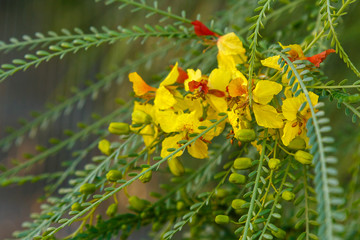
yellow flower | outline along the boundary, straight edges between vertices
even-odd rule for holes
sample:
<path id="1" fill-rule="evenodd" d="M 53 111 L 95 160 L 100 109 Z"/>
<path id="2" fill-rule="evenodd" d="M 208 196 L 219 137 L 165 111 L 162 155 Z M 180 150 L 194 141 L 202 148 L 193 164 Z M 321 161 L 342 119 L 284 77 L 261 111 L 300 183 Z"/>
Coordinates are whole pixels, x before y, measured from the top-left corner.
<path id="1" fill-rule="evenodd" d="M 287 120 L 284 127 L 283 132 L 282 139 L 283 143 L 287 146 L 296 136 L 300 136 L 302 134 L 308 120 L 311 116 L 309 105 L 307 104 L 303 110 L 299 111 L 299 109 L 304 102 L 307 102 L 304 92 L 299 95 L 300 96 L 289 98 L 283 101 L 282 109 L 283 115 Z M 318 103 L 318 95 L 312 92 L 308 92 L 313 106 Z"/>
<path id="2" fill-rule="evenodd" d="M 253 91 L 253 98 L 254 102 L 253 107 L 253 111 L 257 122 L 259 126 L 262 126 L 268 128 L 281 128 L 283 125 L 281 114 L 279 114 L 273 106 L 267 104 L 272 100 L 273 96 L 279 93 L 282 89 L 282 85 L 278 84 L 278 83 L 267 80 L 262 80 L 257 83 L 255 88 Z"/>
<path id="3" fill-rule="evenodd" d="M 231 70 L 231 71 L 236 70 L 236 65 L 239 64 L 243 63 L 247 61 L 247 58 L 245 54 L 246 51 L 241 41 L 236 35 L 236 34 L 232 32 L 227 34 L 220 37 L 219 38 L 217 42 L 218 52 L 217 58 L 219 67 L 220 68 Z"/>

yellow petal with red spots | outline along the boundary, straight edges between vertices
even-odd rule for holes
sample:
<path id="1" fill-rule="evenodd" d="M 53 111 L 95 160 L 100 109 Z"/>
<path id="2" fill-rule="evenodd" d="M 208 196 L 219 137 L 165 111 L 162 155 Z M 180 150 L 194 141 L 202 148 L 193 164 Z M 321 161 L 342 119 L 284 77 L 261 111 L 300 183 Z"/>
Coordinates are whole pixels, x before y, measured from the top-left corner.
<path id="1" fill-rule="evenodd" d="M 180 144 L 178 144 L 179 141 L 183 139 L 183 134 L 176 134 L 176 135 L 165 138 L 162 143 L 161 157 L 164 158 L 172 153 L 166 150 L 172 148 L 178 149 L 180 146 Z M 172 157 L 178 157 L 182 155 L 183 154 L 183 150 L 178 152 Z"/>
<path id="2" fill-rule="evenodd" d="M 299 129 L 299 125 L 296 121 L 288 121 L 285 125 L 283 130 L 283 134 L 281 138 L 283 143 L 285 146 L 289 145 L 290 142 L 298 135 Z"/>

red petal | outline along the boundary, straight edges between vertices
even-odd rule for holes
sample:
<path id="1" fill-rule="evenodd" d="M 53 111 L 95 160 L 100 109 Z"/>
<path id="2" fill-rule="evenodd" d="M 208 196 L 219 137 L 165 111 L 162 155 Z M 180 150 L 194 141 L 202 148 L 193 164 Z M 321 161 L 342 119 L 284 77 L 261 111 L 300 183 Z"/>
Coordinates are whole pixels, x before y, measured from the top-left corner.
<path id="1" fill-rule="evenodd" d="M 330 49 L 326 50 L 320 53 L 310 57 L 305 58 L 312 63 L 317 67 L 319 67 L 321 62 L 323 62 L 327 56 L 331 53 L 336 52 L 334 49 Z"/>
<path id="2" fill-rule="evenodd" d="M 218 36 L 218 35 L 210 30 L 201 22 L 197 20 L 190 23 L 194 26 L 194 30 L 197 36 L 207 36 L 209 35 L 214 36 Z"/>
<path id="3" fill-rule="evenodd" d="M 226 94 L 222 91 L 215 89 L 212 89 L 208 90 L 208 93 L 213 95 L 217 97 L 224 97 L 225 95 Z"/>
<path id="4" fill-rule="evenodd" d="M 179 76 L 178 77 L 176 81 L 177 82 L 181 84 L 183 84 L 186 79 L 188 79 L 188 75 L 187 72 L 180 67 L 178 67 Z"/>
<path id="5" fill-rule="evenodd" d="M 191 92 L 194 92 L 195 89 L 196 91 L 197 87 L 198 89 L 201 83 L 193 80 L 194 81 L 191 81 L 188 83 L 189 89 Z"/>

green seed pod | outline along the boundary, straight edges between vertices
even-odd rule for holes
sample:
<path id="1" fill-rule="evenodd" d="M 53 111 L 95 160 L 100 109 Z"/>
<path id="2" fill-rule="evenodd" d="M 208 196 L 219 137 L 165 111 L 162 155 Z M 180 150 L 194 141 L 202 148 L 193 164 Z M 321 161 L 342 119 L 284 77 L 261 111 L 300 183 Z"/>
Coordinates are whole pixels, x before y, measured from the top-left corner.
<path id="1" fill-rule="evenodd" d="M 295 159 L 301 163 L 304 164 L 311 164 L 313 159 L 313 155 L 307 152 L 300 150 L 298 150 L 295 154 Z"/>
<path id="2" fill-rule="evenodd" d="M 235 169 L 240 170 L 247 169 L 251 167 L 252 165 L 252 160 L 250 158 L 244 157 L 240 157 L 242 158 L 238 158 L 234 161 L 234 165 L 233 165 Z"/>
<path id="3" fill-rule="evenodd" d="M 125 135 L 129 134 L 130 130 L 129 124 L 121 122 L 113 122 L 109 124 L 108 131 L 113 134 L 120 135 Z"/>
<path id="4" fill-rule="evenodd" d="M 295 194 L 289 191 L 284 191 L 282 194 L 282 198 L 287 201 L 291 201 L 295 198 Z"/>
<path id="5" fill-rule="evenodd" d="M 242 209 L 242 205 L 246 203 L 246 201 L 242 199 L 235 199 L 233 200 L 231 205 L 233 209 L 237 210 L 241 210 Z"/>
<path id="6" fill-rule="evenodd" d="M 229 220 L 229 216 L 225 215 L 217 215 L 215 218 L 215 222 L 218 224 L 225 224 L 229 223 L 230 219 Z"/>
<path id="7" fill-rule="evenodd" d="M 142 199 L 141 199 L 136 196 L 130 196 L 128 200 L 131 208 L 135 211 L 140 212 L 142 212 L 150 203 L 149 201 Z"/>
<path id="8" fill-rule="evenodd" d="M 273 158 L 269 159 L 268 165 L 271 170 L 275 170 L 275 171 L 279 169 L 280 164 L 280 160 L 276 158 Z"/>
<path id="9" fill-rule="evenodd" d="M 152 119 L 150 115 L 140 110 L 135 110 L 132 114 L 132 119 L 133 123 L 138 124 L 148 124 L 150 123 Z"/>
<path id="10" fill-rule="evenodd" d="M 75 203 L 71 206 L 71 210 L 74 211 L 82 211 L 83 209 L 83 207 L 81 207 L 81 204 L 77 202 Z"/>
<path id="11" fill-rule="evenodd" d="M 235 132 L 235 138 L 242 142 L 250 142 L 255 140 L 256 136 L 255 131 L 252 129 L 239 129 L 239 130 Z"/>
<path id="12" fill-rule="evenodd" d="M 232 173 L 229 178 L 229 182 L 237 184 L 242 184 L 246 182 L 246 177 L 244 175 L 236 173 Z"/>
<path id="13" fill-rule="evenodd" d="M 182 176 L 184 174 L 185 170 L 182 163 L 181 162 L 178 158 L 173 158 L 169 160 L 168 161 L 168 165 L 170 170 L 173 175 L 178 176 Z"/>
<path id="14" fill-rule="evenodd" d="M 146 183 L 150 181 L 152 177 L 152 170 L 149 171 L 143 175 L 139 178 L 141 182 Z M 150 168 L 143 168 L 142 171 L 143 172 L 147 170 L 148 169 Z"/>
<path id="15" fill-rule="evenodd" d="M 102 153 L 106 155 L 110 155 L 111 154 L 110 143 L 108 140 L 104 139 L 102 140 L 98 143 L 98 148 Z"/>
<path id="16" fill-rule="evenodd" d="M 111 216 L 109 217 L 113 217 L 116 213 L 118 208 L 118 204 L 114 203 L 110 205 L 109 206 L 106 211 L 106 215 Z"/>
<path id="17" fill-rule="evenodd" d="M 185 208 L 185 206 L 184 202 L 180 201 L 179 200 L 176 204 L 176 209 L 179 211 Z"/>
<path id="18" fill-rule="evenodd" d="M 280 239 L 284 239 L 286 236 L 286 232 L 284 230 L 280 229 L 279 228 L 277 232 L 276 232 L 272 230 L 271 232 L 273 236 L 274 236 Z"/>
<path id="19" fill-rule="evenodd" d="M 91 194 L 95 192 L 96 188 L 95 184 L 87 183 L 86 183 L 81 186 L 79 191 L 81 191 L 79 192 L 86 195 Z"/>
<path id="20" fill-rule="evenodd" d="M 306 147 L 306 143 L 304 139 L 298 136 L 296 137 L 291 141 L 287 147 L 292 150 L 304 150 Z"/>
<path id="21" fill-rule="evenodd" d="M 122 177 L 122 172 L 118 170 L 110 170 L 106 175 L 107 180 L 111 182 L 116 182 L 116 181 L 121 179 Z"/>

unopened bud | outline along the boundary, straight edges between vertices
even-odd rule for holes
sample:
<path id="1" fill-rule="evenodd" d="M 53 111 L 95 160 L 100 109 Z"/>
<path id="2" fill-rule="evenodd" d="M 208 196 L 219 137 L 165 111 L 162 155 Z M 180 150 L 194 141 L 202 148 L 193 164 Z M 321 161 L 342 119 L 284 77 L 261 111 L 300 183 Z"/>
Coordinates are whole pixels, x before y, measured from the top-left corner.
<path id="1" fill-rule="evenodd" d="M 114 203 L 110 205 L 109 206 L 106 211 L 106 215 L 110 216 L 111 217 L 112 217 L 116 214 L 118 206 L 116 203 Z"/>
<path id="2" fill-rule="evenodd" d="M 255 131 L 252 129 L 241 129 L 235 132 L 235 138 L 242 142 L 250 142 L 255 140 L 256 136 Z"/>
<path id="3" fill-rule="evenodd" d="M 295 194 L 289 191 L 284 191 L 282 194 L 282 198 L 287 201 L 290 201 L 294 199 L 295 198 Z"/>
<path id="4" fill-rule="evenodd" d="M 109 124 L 108 131 L 113 134 L 120 135 L 125 135 L 129 134 L 130 130 L 129 124 L 121 122 L 113 122 Z"/>
<path id="5" fill-rule="evenodd" d="M 87 183 L 86 183 L 81 186 L 79 191 L 83 194 L 91 194 L 95 192 L 96 188 L 95 184 Z"/>
<path id="6" fill-rule="evenodd" d="M 141 178 L 139 178 L 141 182 L 146 183 L 150 181 L 152 177 L 152 170 L 151 170 L 147 172 L 143 175 L 139 177 Z M 150 168 L 143 168 L 142 171 L 143 172 L 149 169 Z"/>
<path id="7" fill-rule="evenodd" d="M 102 140 L 98 143 L 98 148 L 102 153 L 106 155 L 110 155 L 111 154 L 110 143 L 108 140 L 104 139 Z"/>
<path id="8" fill-rule="evenodd" d="M 218 224 L 225 224 L 229 223 L 230 219 L 229 220 L 229 216 L 225 215 L 217 215 L 215 218 L 215 222 Z"/>
<path id="9" fill-rule="evenodd" d="M 304 139 L 298 136 L 292 140 L 287 147 L 292 150 L 302 150 L 306 148 L 306 143 Z"/>
<path id="10" fill-rule="evenodd" d="M 184 174 L 185 170 L 182 163 L 181 162 L 178 158 L 173 158 L 169 160 L 168 161 L 168 165 L 170 170 L 173 175 L 178 176 L 182 176 Z"/>
<path id="11" fill-rule="evenodd" d="M 245 200 L 241 199 L 235 199 L 233 200 L 231 205 L 233 209 L 238 210 L 242 209 L 242 204 L 243 206 L 246 202 Z"/>
<path id="12" fill-rule="evenodd" d="M 311 164 L 313 159 L 313 155 L 307 152 L 300 150 L 298 150 L 295 154 L 295 159 L 301 163 L 304 164 Z"/>
<path id="13" fill-rule="evenodd" d="M 244 175 L 236 173 L 232 173 L 229 178 L 229 182 L 237 184 L 241 184 L 245 183 L 246 179 L 246 177 Z"/>
<path id="14" fill-rule="evenodd" d="M 273 231 L 273 230 L 271 231 L 272 235 L 280 239 L 284 239 L 286 236 L 286 232 L 284 230 L 280 229 L 277 230 L 279 231 Z"/>
<path id="15" fill-rule="evenodd" d="M 128 200 L 131 208 L 134 210 L 138 212 L 142 212 L 150 203 L 149 201 L 142 199 L 141 199 L 136 196 L 130 196 Z"/>
<path id="16" fill-rule="evenodd" d="M 72 204 L 71 209 L 73 211 L 82 211 L 83 210 L 83 206 L 82 208 L 80 203 L 76 202 L 77 203 Z"/>
<path id="17" fill-rule="evenodd" d="M 252 165 L 252 161 L 251 159 L 246 157 L 241 157 L 243 158 L 237 158 L 234 163 L 234 165 L 233 165 L 235 169 L 240 170 L 247 169 L 251 167 Z"/>
<path id="18" fill-rule="evenodd" d="M 215 192 L 216 197 L 221 198 L 223 198 L 227 196 L 229 191 L 227 189 L 219 188 L 221 189 L 217 189 L 216 194 Z"/>
<path id="19" fill-rule="evenodd" d="M 122 177 L 122 172 L 118 170 L 110 170 L 106 175 L 107 180 L 111 182 L 116 182 L 116 181 L 121 179 Z"/>
<path id="20" fill-rule="evenodd" d="M 133 123 L 138 124 L 148 124 L 150 123 L 152 119 L 150 115 L 140 110 L 135 110 L 132 114 L 132 119 Z"/>
<path id="21" fill-rule="evenodd" d="M 268 165 L 271 170 L 278 170 L 280 165 L 280 160 L 276 158 L 273 158 L 269 159 Z"/>

